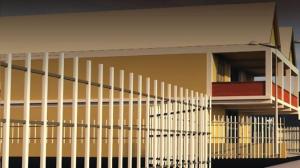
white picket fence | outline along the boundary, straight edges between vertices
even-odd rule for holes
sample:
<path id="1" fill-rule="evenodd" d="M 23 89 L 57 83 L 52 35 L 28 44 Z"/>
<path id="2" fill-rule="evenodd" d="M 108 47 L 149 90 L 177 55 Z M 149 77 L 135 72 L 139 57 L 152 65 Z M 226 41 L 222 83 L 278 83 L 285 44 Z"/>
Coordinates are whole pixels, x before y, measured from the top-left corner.
<path id="1" fill-rule="evenodd" d="M 279 150 L 280 152 L 278 156 L 275 152 L 275 130 L 274 117 L 262 116 L 229 116 L 213 115 L 212 124 L 212 155 L 213 159 L 235 159 L 242 158 L 240 159 L 255 158 L 271 158 L 286 157 L 285 129 L 285 124 L 283 118 L 279 118 L 278 141 Z"/>
<path id="2" fill-rule="evenodd" d="M 56 168 L 62 167 L 62 160 L 66 144 L 71 144 L 71 168 L 76 168 L 79 144 L 84 144 L 84 168 L 90 167 L 90 157 L 97 157 L 97 168 L 103 166 L 102 159 L 108 157 L 108 168 L 117 167 L 187 167 L 193 165 L 197 167 L 211 167 L 210 123 L 211 119 L 211 98 L 200 93 L 168 84 L 165 88 L 165 83 L 160 81 L 160 88 L 157 80 L 151 81 L 149 77 L 145 79 L 139 74 L 136 79 L 133 73 L 129 73 L 128 84 L 129 88 L 125 89 L 125 71 L 121 70 L 117 74 L 112 66 L 109 70 L 109 84 L 104 84 L 104 69 L 102 64 L 98 65 L 97 79 L 93 79 L 91 61 L 86 61 L 86 79 L 79 79 L 79 57 L 73 57 L 72 72 L 74 76 L 65 76 L 64 53 L 60 53 L 58 60 L 58 73 L 49 72 L 49 53 L 42 54 L 42 69 L 32 69 L 32 53 L 24 55 L 26 65 L 22 66 L 13 64 L 13 54 L 7 54 L 0 67 L 5 69 L 4 92 L 4 99 L 1 103 L 3 116 L 0 129 L 2 148 L 2 168 L 9 168 L 10 145 L 22 143 L 22 151 L 20 155 L 22 159 L 22 167 L 27 168 L 30 155 L 30 144 L 40 144 L 40 167 L 45 168 L 48 148 L 48 144 L 55 144 Z M 42 100 L 31 101 L 31 93 L 34 89 L 31 79 L 33 75 L 40 75 L 42 79 L 41 85 L 42 91 Z M 11 96 L 12 84 L 24 87 L 24 101 L 13 100 Z M 49 88 L 49 78 L 57 79 L 57 100 L 48 100 Z M 65 82 L 72 82 L 72 101 L 64 99 Z M 24 83 L 13 83 L 13 70 L 25 73 Z M 30 120 L 32 106 L 37 106 L 41 108 L 40 120 Z M 15 107 L 23 107 L 23 114 L 21 120 L 12 113 Z M 56 120 L 47 118 L 50 106 L 56 108 Z M 85 100 L 77 98 L 80 93 L 79 85 L 85 85 Z M 72 107 L 70 118 L 65 118 L 64 113 L 68 105 Z M 78 118 L 80 106 L 84 106 L 84 118 Z M 92 98 L 92 91 L 97 88 L 97 98 Z M 96 147 L 96 152 L 92 154 L 91 147 Z M 127 165 L 123 163 L 123 158 L 127 158 Z M 95 118 L 91 118 L 91 113 L 96 113 Z M 118 162 L 114 162 L 112 158 L 118 158 Z M 116 84 L 116 74 L 119 78 Z M 103 154 L 104 148 L 107 154 Z"/>

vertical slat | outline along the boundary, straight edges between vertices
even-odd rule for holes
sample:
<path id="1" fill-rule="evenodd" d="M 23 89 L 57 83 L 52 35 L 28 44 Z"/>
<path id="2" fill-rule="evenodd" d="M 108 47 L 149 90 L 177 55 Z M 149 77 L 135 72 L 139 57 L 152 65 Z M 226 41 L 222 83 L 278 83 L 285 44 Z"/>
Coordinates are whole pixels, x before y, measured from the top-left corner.
<path id="1" fill-rule="evenodd" d="M 165 116 L 164 118 L 165 111 L 164 94 L 164 82 L 161 82 L 161 114 L 160 112 L 161 116 L 160 121 L 161 130 L 161 134 L 160 149 L 161 150 L 160 153 L 160 166 L 163 167 L 164 167 L 164 158 L 165 154 L 164 147 L 165 149 L 164 142 L 165 129 L 164 125 L 165 126 L 164 120 Z"/>
<path id="2" fill-rule="evenodd" d="M 158 125 L 157 121 L 158 107 L 158 84 L 157 80 L 154 80 L 154 98 L 155 96 L 154 101 L 154 113 L 153 117 L 154 129 L 153 135 L 154 139 L 153 144 L 154 151 L 153 152 L 153 166 L 156 167 L 157 165 L 157 150 L 158 152 L 157 145 L 157 126 L 158 128 L 157 123 Z"/>
<path id="3" fill-rule="evenodd" d="M 59 73 L 60 77 L 58 83 L 58 103 L 57 120 L 58 124 L 57 129 L 57 138 L 56 155 L 56 168 L 61 168 L 62 166 L 62 142 L 63 116 L 63 100 L 64 82 L 64 53 L 61 53 L 59 57 Z"/>
<path id="4" fill-rule="evenodd" d="M 253 119 L 253 123 L 254 121 L 253 126 L 254 131 L 253 134 L 253 158 L 256 158 L 257 154 L 256 153 L 257 150 L 256 149 L 257 143 L 256 145 L 257 139 L 257 131 L 256 127 L 257 129 L 256 124 L 257 126 L 256 122 L 256 118 L 254 115 Z"/>
<path id="5" fill-rule="evenodd" d="M 99 64 L 98 67 L 98 82 L 100 85 L 98 88 L 98 99 L 97 116 L 97 120 L 99 127 L 97 131 L 97 168 L 101 168 L 102 166 L 102 126 L 103 126 L 102 122 L 103 104 L 103 64 Z"/>
<path id="6" fill-rule="evenodd" d="M 85 153 L 84 164 L 85 168 L 89 168 L 90 158 L 90 127 L 91 123 L 90 119 L 91 107 L 91 61 L 87 61 L 86 72 L 86 79 L 88 83 L 87 82 L 86 89 L 86 94 L 85 119 L 85 126 L 86 124 L 85 133 Z M 113 85 L 113 82 L 112 83 Z"/>
<path id="7" fill-rule="evenodd" d="M 172 89 L 171 84 L 168 84 L 167 96 L 168 96 L 167 113 L 167 167 L 171 167 L 171 151 L 172 147 L 171 140 L 171 87 Z M 175 111 L 174 114 L 172 115 L 175 115 Z"/>
<path id="8" fill-rule="evenodd" d="M 129 100 L 129 127 L 128 144 L 128 167 L 132 167 L 132 140 L 133 132 L 132 134 L 133 128 L 133 76 L 134 78 L 133 73 L 130 73 L 129 78 L 130 97 Z"/>
<path id="9" fill-rule="evenodd" d="M 78 121 L 77 121 L 78 103 L 78 63 L 79 59 L 78 57 L 74 57 L 73 60 L 73 78 L 75 79 L 73 83 L 73 94 L 72 111 L 72 121 L 73 125 L 72 130 L 72 136 L 71 153 L 71 166 L 72 168 L 76 168 L 77 148 L 77 130 L 78 124 L 77 126 Z"/>
<path id="10" fill-rule="evenodd" d="M 204 154 L 205 158 L 204 162 L 205 162 L 204 168 L 207 168 L 208 164 L 207 165 L 208 157 L 208 133 L 207 135 L 208 131 L 208 98 L 206 94 L 204 101 L 205 112 L 204 113 L 204 133 L 205 131 L 204 137 L 205 135 L 204 142 Z"/>
<path id="11" fill-rule="evenodd" d="M 150 131 L 149 133 L 150 129 L 149 130 L 150 126 L 150 119 L 149 121 L 150 113 L 150 80 L 149 76 L 146 80 L 146 91 L 147 95 L 146 106 L 146 133 L 145 150 L 145 167 L 148 168 L 149 166 L 149 137 Z"/>
<path id="12" fill-rule="evenodd" d="M 209 163 L 208 167 L 211 168 L 212 166 L 212 152 L 211 147 L 212 149 L 212 143 L 211 145 L 212 141 L 212 98 L 210 95 L 209 100 Z"/>
<path id="13" fill-rule="evenodd" d="M 43 124 L 41 127 L 41 131 L 40 133 L 41 137 L 41 145 L 40 164 L 40 168 L 45 168 L 46 166 L 46 156 L 47 138 L 47 118 L 48 100 L 48 52 L 44 54 L 43 61 L 43 70 L 45 73 L 42 78 L 42 85 L 43 83 L 42 90 L 42 110 L 41 119 Z M 19 128 L 18 129 L 19 131 Z"/>
<path id="14" fill-rule="evenodd" d="M 193 166 L 194 162 L 194 91 L 191 91 L 190 101 L 191 107 L 190 113 L 189 116 L 189 123 L 190 121 L 189 125 L 190 137 L 190 142 L 189 146 L 190 152 L 189 154 L 190 158 L 190 165 Z"/>
<path id="15" fill-rule="evenodd" d="M 201 168 L 203 167 L 204 157 L 204 153 L 203 149 L 204 145 L 204 129 L 203 131 L 204 123 L 204 110 L 203 112 L 204 105 L 203 94 L 201 94 L 200 97 L 200 112 L 199 116 L 200 126 L 200 133 L 201 131 L 200 138 L 200 148 L 199 146 L 200 154 L 200 166 Z"/>
<path id="16" fill-rule="evenodd" d="M 177 150 L 178 146 L 177 142 L 178 136 L 177 136 L 178 134 L 178 127 L 177 123 L 178 117 L 177 119 L 178 113 L 177 115 L 178 111 L 178 104 L 177 100 L 178 102 L 177 87 L 175 84 L 174 89 L 174 115 L 173 130 L 174 128 L 173 139 L 174 143 L 173 144 L 174 155 L 173 160 L 173 167 L 177 167 L 178 153 L 178 148 Z"/>
<path id="17" fill-rule="evenodd" d="M 7 61 L 7 66 L 5 70 L 4 98 L 4 109 L 3 118 L 5 119 L 5 123 L 3 125 L 3 134 L 2 153 L 2 168 L 8 168 L 9 166 L 9 139 L 10 119 L 10 113 L 11 107 L 10 109 L 11 97 L 11 82 L 12 64 L 12 54 L 9 54 L 8 53 L 6 63 Z"/>
<path id="18" fill-rule="evenodd" d="M 195 115 L 195 121 L 196 125 L 195 130 L 196 134 L 194 135 L 196 136 L 195 139 L 195 163 L 196 163 L 195 167 L 200 167 L 199 162 L 199 151 L 200 153 L 199 146 L 199 140 L 200 142 L 199 133 L 199 94 L 200 93 L 196 92 L 195 103 L 196 108 Z"/>
<path id="19" fill-rule="evenodd" d="M 119 132 L 118 136 L 119 134 L 118 140 L 119 138 L 119 148 L 118 167 L 121 168 L 123 167 L 123 147 L 124 141 L 123 143 L 124 133 L 124 122 L 123 124 L 124 116 L 124 70 L 121 70 L 120 72 L 120 76 L 119 87 L 121 88 L 120 92 L 119 109 L 119 125 L 120 127 Z"/>
<path id="20" fill-rule="evenodd" d="M 29 53 L 26 58 L 26 65 L 27 70 L 25 73 L 24 93 L 24 111 L 23 118 L 25 121 L 25 123 L 23 127 L 23 144 L 22 163 L 22 168 L 27 168 L 28 166 L 28 162 L 29 146 L 30 140 L 29 142 L 30 134 L 30 122 L 29 124 L 30 116 L 30 98 L 31 72 L 31 53 Z"/>
<path id="21" fill-rule="evenodd" d="M 179 156 L 179 166 L 183 167 L 184 165 L 183 154 L 184 146 L 183 148 L 184 142 L 183 140 L 184 136 L 184 131 L 183 133 L 184 127 L 184 121 L 183 123 L 184 117 L 184 100 L 183 93 L 183 89 L 181 86 L 180 91 L 180 111 L 179 118 L 180 124 L 179 122 L 180 127 L 180 131 L 179 146 L 179 151 L 180 149 Z"/>
<path id="22" fill-rule="evenodd" d="M 112 67 L 110 67 L 110 79 L 109 83 L 110 83 L 109 102 L 109 121 L 108 119 L 109 124 L 109 128 L 108 151 L 108 167 L 111 168 L 113 167 L 112 158 L 113 160 L 113 130 L 114 132 L 113 126 L 114 108 L 113 110 L 114 102 L 114 68 Z"/>
<path id="23" fill-rule="evenodd" d="M 137 151 L 137 167 L 141 167 L 141 150 L 142 134 L 142 127 L 141 129 L 142 123 L 141 125 L 142 121 L 142 77 L 140 74 L 138 77 L 138 107 L 138 128 Z"/>
<path id="24" fill-rule="evenodd" d="M 186 105 L 185 103 L 184 123 L 185 139 L 184 137 L 185 142 L 184 149 L 184 163 L 185 161 L 184 167 L 189 167 L 188 163 L 189 157 L 188 158 L 189 154 L 188 156 L 189 148 L 189 134 L 188 136 L 189 132 L 188 133 L 189 129 L 188 127 L 189 111 L 189 91 L 187 88 L 185 91 L 185 101 Z"/>

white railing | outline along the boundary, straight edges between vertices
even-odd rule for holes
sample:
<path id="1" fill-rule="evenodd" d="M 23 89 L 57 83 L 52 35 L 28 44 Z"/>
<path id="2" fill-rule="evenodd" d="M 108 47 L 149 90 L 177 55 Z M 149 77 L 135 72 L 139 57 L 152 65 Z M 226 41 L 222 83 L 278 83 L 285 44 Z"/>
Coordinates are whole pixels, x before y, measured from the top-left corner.
<path id="1" fill-rule="evenodd" d="M 22 158 L 22 168 L 28 167 L 28 158 L 33 156 L 40 157 L 40 167 L 46 167 L 46 159 L 51 152 L 56 158 L 56 167 L 62 167 L 62 157 L 71 157 L 71 167 L 75 168 L 77 164 L 76 159 L 84 156 L 84 167 L 90 167 L 90 157 L 96 157 L 96 164 L 98 168 L 105 166 L 102 160 L 107 158 L 107 167 L 146 167 L 186 167 L 193 165 L 200 167 L 211 167 L 210 143 L 211 99 L 197 92 L 168 84 L 166 88 L 164 81 L 159 84 L 157 80 L 151 81 L 149 77 L 145 79 L 139 74 L 136 79 L 133 73 L 129 73 L 129 79 L 125 79 L 125 70 L 120 70 L 118 74 L 113 67 L 109 68 L 109 84 L 104 84 L 105 72 L 102 64 L 97 65 L 97 72 L 92 71 L 92 61 L 86 61 L 85 79 L 79 79 L 79 57 L 72 58 L 72 68 L 66 66 L 63 52 L 60 55 L 58 61 L 58 73 L 49 72 L 49 54 L 45 52 L 42 62 L 42 70 L 31 68 L 31 53 L 25 55 L 25 66 L 14 65 L 12 54 L 8 54 L 5 61 L 1 62 L 1 68 L 5 69 L 4 92 L 4 100 L 0 103 L 3 116 L 0 129 L 2 148 L 2 168 L 9 168 L 10 145 L 19 145 L 23 148 L 17 155 Z M 11 91 L 13 84 L 23 88 L 24 94 L 24 100 L 14 100 Z M 24 83 L 14 83 L 14 71 L 24 72 Z M 72 91 L 72 100 L 65 99 L 66 83 L 71 83 Z M 30 93 L 36 92 L 36 87 L 41 87 L 41 100 L 32 100 Z M 39 112 L 34 111 L 40 119 L 35 120 L 31 118 L 34 106 L 41 108 Z M 49 79 L 55 79 L 57 86 L 56 90 L 50 90 Z M 32 75 L 39 75 L 42 83 L 32 83 Z M 57 99 L 51 101 L 48 97 L 49 92 L 57 92 Z M 72 70 L 73 76 L 67 76 L 64 71 L 69 68 Z M 22 113 L 13 113 L 19 107 L 23 108 Z M 85 88 L 84 99 L 78 97 L 84 93 L 81 86 Z M 39 148 L 31 148 L 30 144 L 38 144 Z M 122 162 L 127 158 L 127 166 Z M 127 83 L 130 89 L 124 89 Z M 52 108 L 56 109 L 54 114 Z M 116 162 L 113 158 L 118 158 Z M 68 143 L 71 147 L 67 147 Z M 39 152 L 31 152 L 37 150 Z"/>
<path id="2" fill-rule="evenodd" d="M 279 156 L 275 154 L 275 138 L 274 117 L 260 116 L 235 116 L 213 115 L 212 124 L 212 155 L 213 159 L 235 159 L 239 158 L 243 159 L 250 158 L 276 158 L 280 157 L 282 158 L 286 157 L 286 144 L 284 141 L 284 123 L 282 118 L 280 118 L 279 123 L 279 149 L 280 153 Z"/>

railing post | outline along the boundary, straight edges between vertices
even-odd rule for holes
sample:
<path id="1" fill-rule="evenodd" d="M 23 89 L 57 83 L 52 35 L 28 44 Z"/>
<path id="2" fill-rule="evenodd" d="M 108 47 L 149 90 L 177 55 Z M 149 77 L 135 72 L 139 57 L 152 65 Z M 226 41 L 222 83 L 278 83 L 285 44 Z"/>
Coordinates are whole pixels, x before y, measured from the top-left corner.
<path id="1" fill-rule="evenodd" d="M 73 94 L 72 111 L 72 121 L 73 125 L 72 130 L 72 136 L 71 153 L 71 166 L 72 168 L 76 168 L 77 150 L 77 121 L 78 103 L 78 63 L 79 59 L 78 57 L 74 57 L 73 60 L 73 76 L 75 80 L 72 84 L 73 84 Z"/>
<path id="2" fill-rule="evenodd" d="M 64 53 L 61 53 L 59 57 L 59 75 L 60 75 L 58 83 L 58 102 L 57 120 L 58 124 L 57 129 L 57 142 L 56 161 L 56 168 L 61 168 L 62 166 L 62 138 L 63 120 L 63 101 L 64 83 Z"/>
<path id="3" fill-rule="evenodd" d="M 89 168 L 90 166 L 90 129 L 91 122 L 90 122 L 91 104 L 91 61 L 87 61 L 86 70 L 86 79 L 88 83 L 87 82 L 86 89 L 86 102 L 85 107 L 86 105 L 85 114 L 85 126 L 86 124 L 85 131 L 85 155 L 84 164 L 85 168 Z M 113 81 L 112 84 L 113 86 Z M 112 77 L 113 79 L 113 76 Z"/>
<path id="4" fill-rule="evenodd" d="M 22 168 L 27 168 L 28 166 L 29 145 L 30 141 L 30 122 L 29 124 L 30 116 L 30 104 L 31 80 L 31 53 L 29 53 L 26 57 L 26 65 L 27 70 L 25 73 L 24 93 L 24 111 L 23 118 L 25 122 L 24 126 L 23 127 L 23 145 L 22 164 Z M 8 122 L 10 122 L 9 120 Z"/>
<path id="5" fill-rule="evenodd" d="M 8 168 L 9 166 L 9 146 L 10 128 L 10 124 L 11 100 L 11 85 L 12 65 L 12 54 L 9 54 L 8 53 L 6 63 L 7 61 L 7 66 L 5 70 L 5 77 L 4 96 L 4 110 L 3 117 L 5 120 L 4 124 L 3 125 L 3 134 L 2 153 L 2 168 Z"/>
<path id="6" fill-rule="evenodd" d="M 98 88 L 98 101 L 97 114 L 97 118 L 99 127 L 97 131 L 97 168 L 101 168 L 102 166 L 102 129 L 103 123 L 102 123 L 103 105 L 103 64 L 99 64 L 98 67 L 98 82 L 100 85 Z"/>
<path id="7" fill-rule="evenodd" d="M 120 128 L 119 129 L 119 138 L 118 136 L 119 142 L 119 154 L 118 163 L 118 167 L 121 168 L 123 167 L 123 148 L 124 128 L 124 95 L 124 70 L 121 70 L 120 72 L 120 76 L 119 87 L 121 88 L 120 92 L 119 109 L 119 124 Z"/>
<path id="8" fill-rule="evenodd" d="M 138 93 L 139 91 L 138 96 L 138 117 L 137 115 L 138 121 L 138 127 L 137 144 L 137 167 L 141 167 L 141 150 L 142 134 L 142 123 L 141 125 L 142 121 L 142 77 L 140 74 L 138 77 Z"/>
<path id="9" fill-rule="evenodd" d="M 128 123 L 129 128 L 128 143 L 128 167 L 132 167 L 132 144 L 133 132 L 132 134 L 133 128 L 133 82 L 134 78 L 133 73 L 130 73 L 129 78 L 129 86 L 130 90 L 129 103 L 129 125 Z"/>
<path id="10" fill-rule="evenodd" d="M 48 132 L 47 125 L 48 99 L 48 53 L 45 53 L 44 57 L 43 58 L 43 70 L 45 73 L 42 78 L 42 84 L 43 82 L 42 91 L 42 113 L 41 118 L 43 125 L 42 124 L 40 135 L 41 133 L 41 149 L 40 164 L 40 168 L 46 168 L 46 156 L 47 138 Z"/>
<path id="11" fill-rule="evenodd" d="M 113 161 L 112 163 L 113 155 L 113 134 L 114 126 L 113 128 L 114 122 L 113 123 L 114 111 L 114 77 L 114 69 L 112 66 L 110 69 L 110 84 L 109 101 L 109 120 L 108 118 L 109 126 L 108 144 L 108 168 L 112 168 L 113 166 Z"/>

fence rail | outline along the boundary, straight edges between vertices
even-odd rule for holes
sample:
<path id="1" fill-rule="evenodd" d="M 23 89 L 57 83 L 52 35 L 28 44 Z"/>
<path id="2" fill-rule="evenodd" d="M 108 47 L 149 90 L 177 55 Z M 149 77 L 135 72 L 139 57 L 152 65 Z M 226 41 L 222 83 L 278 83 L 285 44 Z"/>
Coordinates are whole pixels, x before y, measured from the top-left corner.
<path id="1" fill-rule="evenodd" d="M 279 124 L 279 128 L 278 132 L 279 140 L 279 149 L 280 153 L 278 157 L 275 153 L 275 132 L 274 117 L 254 116 L 228 116 L 214 115 L 212 121 L 212 157 L 215 159 L 226 159 L 249 158 L 269 158 L 286 157 L 285 129 L 285 125 L 284 120 L 280 117 Z"/>
<path id="2" fill-rule="evenodd" d="M 71 167 L 76 168 L 76 157 L 84 156 L 84 167 L 90 167 L 90 157 L 97 157 L 97 168 L 103 167 L 102 158 L 108 157 L 108 167 L 145 167 L 187 167 L 192 165 L 204 167 L 211 167 L 210 142 L 211 98 L 194 91 L 173 86 L 156 80 L 152 81 L 148 78 L 144 79 L 140 74 L 136 77 L 133 73 L 129 73 L 129 77 L 125 79 L 125 70 L 120 70 L 118 74 L 113 67 L 109 67 L 109 84 L 105 84 L 106 75 L 102 64 L 97 65 L 97 71 L 92 70 L 92 61 L 87 61 L 83 70 L 79 68 L 79 57 L 72 58 L 72 69 L 68 69 L 70 65 L 66 66 L 64 54 L 60 54 L 57 65 L 59 69 L 57 73 L 50 72 L 49 54 L 45 53 L 42 60 L 42 69 L 34 69 L 32 65 L 31 52 L 25 55 L 25 62 L 24 67 L 13 63 L 13 54 L 8 54 L 5 62 L 0 62 L 0 66 L 4 69 L 4 99 L 1 103 L 2 117 L 0 130 L 2 147 L 2 168 L 8 168 L 10 153 L 15 151 L 10 151 L 10 144 L 19 144 L 23 151 L 16 154 L 22 157 L 22 168 L 28 167 L 28 158 L 33 155 L 33 150 L 39 150 L 40 164 L 42 168 L 46 167 L 46 158 L 51 151 L 56 158 L 56 167 L 62 167 L 62 157 L 68 155 L 71 159 Z M 19 88 L 23 86 L 24 100 L 15 100 L 12 94 L 12 89 L 16 84 Z M 68 101 L 65 97 L 67 82 L 70 83 L 72 99 Z M 36 101 L 32 101 L 32 93 L 36 93 L 41 87 L 41 99 Z M 57 100 L 49 100 L 50 92 L 57 92 Z M 16 79 L 16 73 L 23 73 L 25 80 Z M 85 80 L 78 78 L 81 71 L 85 72 Z M 56 80 L 56 88 L 51 87 L 50 80 Z M 66 76 L 66 69 L 72 71 L 72 76 Z M 41 76 L 41 82 L 33 80 L 35 76 Z M 38 144 L 38 148 L 32 148 L 29 144 Z M 127 158 L 127 165 L 123 163 L 123 158 Z M 78 98 L 85 92 L 83 100 Z M 56 146 L 53 148 L 49 147 L 52 143 Z M 118 158 L 118 162 L 114 162 L 113 158 Z M 137 162 L 132 162 L 135 156 Z M 68 149 L 66 144 L 71 144 Z M 128 84 L 128 89 L 124 88 Z M 40 110 L 33 109 L 40 108 Z"/>

